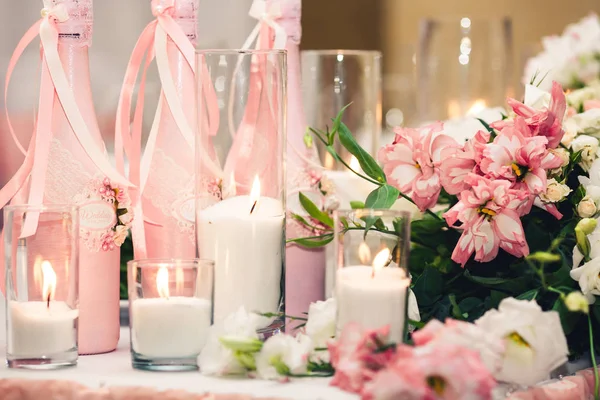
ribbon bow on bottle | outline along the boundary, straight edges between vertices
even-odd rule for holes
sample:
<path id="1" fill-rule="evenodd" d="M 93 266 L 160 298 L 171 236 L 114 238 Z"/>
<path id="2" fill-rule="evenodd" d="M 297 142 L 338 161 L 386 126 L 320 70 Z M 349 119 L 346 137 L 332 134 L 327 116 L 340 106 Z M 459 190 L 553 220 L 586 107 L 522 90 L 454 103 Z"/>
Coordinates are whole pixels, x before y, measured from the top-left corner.
<path id="1" fill-rule="evenodd" d="M 76 137 L 87 155 L 102 173 L 112 181 L 123 186 L 133 186 L 130 182 L 111 165 L 103 151 L 96 144 L 81 113 L 61 62 L 58 51 L 58 43 L 59 33 L 56 24 L 67 21 L 70 17 L 63 3 L 56 4 L 49 0 L 44 0 L 44 7 L 41 12 L 42 18 L 32 25 L 19 42 L 10 59 L 5 81 L 5 104 L 7 104 L 8 88 L 12 74 L 17 63 L 27 46 L 39 35 L 42 49 L 41 82 L 37 117 L 34 131 L 28 148 L 26 151 L 19 141 L 10 122 L 7 106 L 6 113 L 10 133 L 18 148 L 25 156 L 25 160 L 13 177 L 0 191 L 0 208 L 7 204 L 24 185 L 28 178 L 30 178 L 29 204 L 40 206 L 43 202 L 45 181 L 52 134 L 52 123 L 55 94 Z M 39 214 L 30 213 L 24 224 L 20 237 L 27 237 L 36 233 Z"/>
<path id="2" fill-rule="evenodd" d="M 276 1 L 258 0 L 254 0 L 248 14 L 259 21 L 241 48 L 248 49 L 253 42 L 257 39 L 263 24 L 265 24 L 274 30 L 275 36 L 273 47 L 275 49 L 285 49 L 287 38 L 286 30 L 277 22 L 283 16 L 280 2 Z"/>

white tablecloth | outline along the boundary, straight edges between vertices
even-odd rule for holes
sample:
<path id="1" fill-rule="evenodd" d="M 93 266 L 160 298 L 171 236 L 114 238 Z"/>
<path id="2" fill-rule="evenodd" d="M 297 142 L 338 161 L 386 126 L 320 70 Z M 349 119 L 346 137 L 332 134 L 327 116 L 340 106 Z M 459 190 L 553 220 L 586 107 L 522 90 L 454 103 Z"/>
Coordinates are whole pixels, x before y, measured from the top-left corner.
<path id="1" fill-rule="evenodd" d="M 285 384 L 268 381 L 245 379 L 221 379 L 202 376 L 198 371 L 184 372 L 150 372 L 134 370 L 131 366 L 129 347 L 129 332 L 127 328 L 122 328 L 120 341 L 117 351 L 108 354 L 80 357 L 76 367 L 53 371 L 37 371 L 8 369 L 4 361 L 0 367 L 0 378 L 48 379 L 71 380 L 91 387 L 110 386 L 144 386 L 156 388 L 160 390 L 173 389 L 180 389 L 196 393 L 212 392 L 217 393 L 241 393 L 264 397 L 274 397 L 304 400 L 312 399 L 333 400 L 355 400 L 359 397 L 341 391 L 336 388 L 329 386 L 329 379 L 321 378 L 301 378 Z M 5 345 L 2 344 L 1 357 L 5 358 Z"/>

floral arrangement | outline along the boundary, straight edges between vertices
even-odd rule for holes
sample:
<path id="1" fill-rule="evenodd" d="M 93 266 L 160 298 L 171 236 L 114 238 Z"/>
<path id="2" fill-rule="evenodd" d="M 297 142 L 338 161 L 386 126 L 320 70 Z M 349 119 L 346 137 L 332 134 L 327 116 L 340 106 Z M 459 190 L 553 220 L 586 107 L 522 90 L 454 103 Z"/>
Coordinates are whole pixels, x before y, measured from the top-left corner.
<path id="1" fill-rule="evenodd" d="M 567 26 L 562 35 L 542 38 L 543 51 L 528 61 L 522 83 L 531 83 L 531 77 L 538 80 L 545 77 L 540 83 L 542 88 L 547 89 L 552 81 L 558 81 L 564 89 L 575 89 L 597 84 L 600 77 L 600 20 L 596 14 L 591 14 L 575 24 Z"/>
<path id="2" fill-rule="evenodd" d="M 509 99 L 509 113 L 493 123 L 481 122 L 481 129 L 461 142 L 444 133 L 444 124 L 438 123 L 417 129 L 397 128 L 394 142 L 383 147 L 378 154 L 380 164 L 358 145 L 341 120 L 343 109 L 326 132 L 313 128 L 310 132 L 336 156 L 334 144 L 337 140 L 360 161 L 361 171 L 351 171 L 378 186 L 365 200 L 351 203 L 354 208 L 390 208 L 400 198 L 408 199 L 422 211 L 423 217 L 411 222 L 411 250 L 409 267 L 422 321 L 453 319 L 472 323 L 491 313 L 509 299 L 531 301 L 533 305 L 556 315 L 567 343 L 570 357 L 577 358 L 589 353 L 595 366 L 596 347 L 592 333 L 600 328 L 600 307 L 594 300 L 600 293 L 600 228 L 596 229 L 600 203 L 600 168 L 598 135 L 600 131 L 600 93 L 592 86 L 565 93 L 556 81 L 549 92 L 528 84 L 524 101 Z M 500 374 L 497 379 L 518 384 L 532 384 L 558 365 L 554 360 L 540 361 L 539 375 L 530 365 L 517 374 L 522 377 L 538 374 L 526 383 Z M 333 226 L 320 227 L 316 236 L 294 240 L 307 247 L 323 246 L 333 239 Z M 328 219 L 305 198 L 300 197 L 310 217 L 307 222 L 319 221 L 327 226 Z M 513 342 L 525 347 L 532 344 L 522 336 L 505 330 L 503 338 L 505 345 Z M 559 339 L 555 338 L 541 346 L 557 345 Z M 411 321 L 417 328 L 424 325 Z"/>

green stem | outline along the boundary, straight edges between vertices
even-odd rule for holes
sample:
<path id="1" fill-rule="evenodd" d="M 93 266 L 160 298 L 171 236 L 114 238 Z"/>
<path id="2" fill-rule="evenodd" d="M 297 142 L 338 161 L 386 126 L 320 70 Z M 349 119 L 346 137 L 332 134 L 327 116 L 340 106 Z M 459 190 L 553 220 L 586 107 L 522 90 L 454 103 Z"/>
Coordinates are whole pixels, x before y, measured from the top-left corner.
<path id="1" fill-rule="evenodd" d="M 382 183 L 368 177 L 362 174 L 361 174 L 353 169 L 338 155 L 338 161 L 342 163 L 345 167 L 358 176 L 376 185 L 380 186 L 383 184 Z"/>
<path id="2" fill-rule="evenodd" d="M 595 383 L 594 392 L 594 399 L 599 400 L 600 398 L 600 391 L 599 393 L 600 385 L 600 381 L 597 363 L 596 364 L 594 345 L 593 334 L 592 323 L 590 315 L 588 314 L 589 337 L 590 343 L 590 349 L 594 372 L 594 379 Z"/>

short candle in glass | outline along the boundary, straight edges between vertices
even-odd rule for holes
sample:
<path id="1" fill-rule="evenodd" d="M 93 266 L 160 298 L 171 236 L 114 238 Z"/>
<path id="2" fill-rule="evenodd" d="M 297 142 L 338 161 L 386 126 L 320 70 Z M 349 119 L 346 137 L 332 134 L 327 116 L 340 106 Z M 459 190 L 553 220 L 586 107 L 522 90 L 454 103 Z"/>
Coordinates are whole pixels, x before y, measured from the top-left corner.
<path id="1" fill-rule="evenodd" d="M 75 365 L 78 358 L 77 338 L 78 330 L 78 279 L 79 211 L 77 207 L 69 205 L 20 205 L 4 207 L 4 251 L 7 269 L 6 275 L 7 355 L 7 363 L 10 368 L 51 369 Z"/>
<path id="2" fill-rule="evenodd" d="M 403 341 L 405 330 L 407 299 L 410 280 L 407 269 L 410 218 L 408 213 L 386 210 L 364 210 L 338 211 L 334 213 L 335 231 L 334 252 L 338 262 L 335 280 L 335 296 L 338 304 L 337 325 L 338 334 L 347 323 L 357 323 L 367 329 L 377 329 L 389 325 L 390 329 L 390 340 L 399 343 Z"/>
<path id="3" fill-rule="evenodd" d="M 197 369 L 197 357 L 204 347 L 213 316 L 213 286 L 214 262 L 206 260 L 175 260 L 133 260 L 128 263 L 128 278 L 131 346 L 132 364 L 135 369 L 171 371 Z"/>

